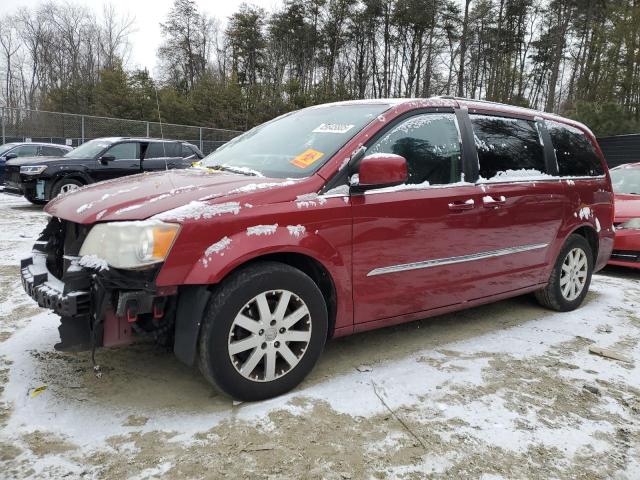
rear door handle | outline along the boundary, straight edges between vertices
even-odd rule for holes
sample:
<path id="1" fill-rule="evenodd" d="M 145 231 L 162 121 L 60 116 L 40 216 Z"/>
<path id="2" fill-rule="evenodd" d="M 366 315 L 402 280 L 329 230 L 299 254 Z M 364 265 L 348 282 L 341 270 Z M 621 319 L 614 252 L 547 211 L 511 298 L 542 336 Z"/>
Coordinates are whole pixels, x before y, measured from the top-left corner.
<path id="1" fill-rule="evenodd" d="M 467 199 L 469 200 L 452 202 L 448 204 L 449 209 L 453 211 L 459 211 L 470 210 L 474 208 L 475 204 L 474 200 L 472 199 Z"/>
<path id="2" fill-rule="evenodd" d="M 504 206 L 506 203 L 506 198 L 503 196 L 495 197 L 487 195 L 487 196 L 483 197 L 483 206 L 486 208 L 495 208 L 500 206 Z"/>

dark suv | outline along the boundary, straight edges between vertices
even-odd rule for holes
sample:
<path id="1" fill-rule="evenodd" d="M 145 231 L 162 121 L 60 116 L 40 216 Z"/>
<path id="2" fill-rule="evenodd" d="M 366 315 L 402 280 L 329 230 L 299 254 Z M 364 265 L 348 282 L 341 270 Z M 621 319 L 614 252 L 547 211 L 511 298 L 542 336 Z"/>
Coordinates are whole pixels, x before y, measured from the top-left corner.
<path id="1" fill-rule="evenodd" d="M 72 147 L 57 144 L 37 142 L 13 142 L 0 145 L 0 184 L 4 183 L 4 174 L 6 161 L 16 158 L 29 157 L 59 157 L 71 151 Z"/>
<path id="2" fill-rule="evenodd" d="M 189 143 L 179 141 L 142 138 L 115 137 L 94 139 L 83 144 L 77 148 L 60 157 L 43 159 L 37 158 L 22 158 L 6 161 L 6 192 L 23 194 L 31 203 L 43 204 L 62 193 L 73 191 L 87 184 L 148 171 L 157 171 L 190 167 L 193 163 L 204 157 L 197 147 Z"/>

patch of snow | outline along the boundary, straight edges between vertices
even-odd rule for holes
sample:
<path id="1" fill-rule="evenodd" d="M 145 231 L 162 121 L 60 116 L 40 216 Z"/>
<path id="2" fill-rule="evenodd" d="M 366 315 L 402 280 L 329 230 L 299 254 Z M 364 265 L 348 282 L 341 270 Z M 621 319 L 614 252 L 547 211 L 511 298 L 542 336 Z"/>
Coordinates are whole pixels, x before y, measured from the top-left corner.
<path id="1" fill-rule="evenodd" d="M 403 184 L 395 186 L 389 187 L 384 187 L 365 191 L 365 194 L 373 194 L 394 192 L 407 190 L 408 191 L 412 190 L 433 189 L 466 186 L 473 186 L 473 184 L 466 182 L 462 181 L 449 184 L 432 185 L 427 181 L 417 184 Z"/>
<path id="2" fill-rule="evenodd" d="M 287 226 L 287 228 L 290 234 L 291 235 L 297 238 L 301 237 L 305 232 L 306 230 L 307 229 L 303 226 L 298 224 L 294 226 L 292 225 Z"/>
<path id="3" fill-rule="evenodd" d="M 350 185 L 355 186 L 359 185 L 359 174 L 353 174 L 350 178 Z"/>
<path id="4" fill-rule="evenodd" d="M 601 225 L 597 217 L 595 217 L 596 232 L 597 230 L 598 234 L 601 230 Z"/>
<path id="5" fill-rule="evenodd" d="M 585 220 L 589 219 L 593 214 L 591 208 L 587 206 L 580 208 L 579 212 L 578 213 L 579 218 Z"/>
<path id="6" fill-rule="evenodd" d="M 179 221 L 183 221 L 188 219 L 193 220 L 197 220 L 202 218 L 207 219 L 217 216 L 230 213 L 237 215 L 241 208 L 239 202 L 229 202 L 212 205 L 201 201 L 193 201 L 188 204 L 155 215 L 152 219 L 163 220 L 175 219 Z"/>
<path id="7" fill-rule="evenodd" d="M 91 202 L 84 204 L 77 208 L 76 213 L 80 214 L 89 209 L 94 205 L 94 202 Z"/>
<path id="8" fill-rule="evenodd" d="M 351 158 L 350 157 L 346 157 L 341 164 L 338 169 L 340 171 L 344 169 L 347 165 L 349 162 Z"/>
<path id="9" fill-rule="evenodd" d="M 96 220 L 99 220 L 107 213 L 108 209 L 103 209 L 103 210 L 99 212 L 96 216 Z"/>
<path id="10" fill-rule="evenodd" d="M 201 259 L 204 266 L 207 267 L 212 255 L 217 254 L 224 257 L 224 250 L 228 248 L 231 244 L 232 240 L 226 236 L 214 243 L 207 248 L 204 253 L 204 258 Z"/>
<path id="11" fill-rule="evenodd" d="M 253 208 L 253 205 L 249 203 L 245 203 L 244 206 L 246 208 Z"/>
<path id="12" fill-rule="evenodd" d="M 223 164 L 222 167 L 223 167 L 227 169 L 233 173 L 248 174 L 258 177 L 264 177 L 264 175 L 260 172 L 256 170 L 247 167 L 239 166 L 235 166 Z"/>
<path id="13" fill-rule="evenodd" d="M 307 194 L 299 195 L 296 199 L 296 204 L 297 208 L 305 208 L 318 206 L 324 204 L 327 200 L 321 196 L 316 193 L 309 193 Z"/>
<path id="14" fill-rule="evenodd" d="M 135 210 L 142 207 L 144 204 L 142 203 L 140 204 L 135 204 L 118 210 L 113 214 L 118 215 L 125 213 L 129 211 Z"/>
<path id="15" fill-rule="evenodd" d="M 230 191 L 229 194 L 240 193 L 246 193 L 253 192 L 257 190 L 270 189 L 270 188 L 281 187 L 292 185 L 297 182 L 294 180 L 287 180 L 283 182 L 274 182 L 256 183 L 248 184 Z"/>
<path id="16" fill-rule="evenodd" d="M 90 255 L 85 255 L 77 259 L 77 264 L 83 267 L 87 268 L 101 271 L 109 269 L 108 263 L 103 259 L 96 255 L 92 254 Z"/>
<path id="17" fill-rule="evenodd" d="M 556 177 L 539 171 L 535 169 L 521 169 L 515 170 L 509 169 L 505 171 L 499 171 L 492 177 L 488 179 L 481 177 L 478 179 L 478 183 L 496 183 L 514 181 L 530 181 L 550 179 L 556 179 Z"/>
<path id="18" fill-rule="evenodd" d="M 335 197 L 341 196 L 339 197 L 348 197 L 349 195 L 349 186 L 345 184 L 346 185 L 340 185 L 329 190 L 322 195 L 322 197 L 326 198 Z"/>
<path id="19" fill-rule="evenodd" d="M 277 223 L 272 225 L 257 225 L 246 228 L 246 235 L 251 236 L 255 235 L 257 236 L 274 234 L 277 231 L 278 225 Z"/>

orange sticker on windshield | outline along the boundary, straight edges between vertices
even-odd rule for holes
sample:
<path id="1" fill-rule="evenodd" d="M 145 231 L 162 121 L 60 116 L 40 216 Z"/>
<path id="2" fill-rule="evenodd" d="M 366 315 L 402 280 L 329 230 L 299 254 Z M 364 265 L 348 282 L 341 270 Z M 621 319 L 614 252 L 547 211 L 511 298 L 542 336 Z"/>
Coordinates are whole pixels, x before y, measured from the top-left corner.
<path id="1" fill-rule="evenodd" d="M 324 153 L 313 149 L 309 149 L 304 152 L 293 159 L 290 163 L 300 168 L 307 168 L 317 161 L 322 157 L 323 157 Z"/>

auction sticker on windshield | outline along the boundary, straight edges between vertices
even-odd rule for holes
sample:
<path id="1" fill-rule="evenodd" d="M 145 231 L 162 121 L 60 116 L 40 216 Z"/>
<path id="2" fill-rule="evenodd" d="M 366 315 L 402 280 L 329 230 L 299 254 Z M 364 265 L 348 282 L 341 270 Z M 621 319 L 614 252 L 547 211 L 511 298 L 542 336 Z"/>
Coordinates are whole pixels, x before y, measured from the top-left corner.
<path id="1" fill-rule="evenodd" d="M 348 124 L 339 124 L 327 123 L 323 123 L 313 130 L 313 133 L 331 133 L 342 134 L 346 133 L 354 127 L 354 125 Z"/>
<path id="2" fill-rule="evenodd" d="M 290 163 L 300 168 L 307 168 L 324 156 L 324 153 L 313 149 L 309 149 L 292 159 Z"/>

